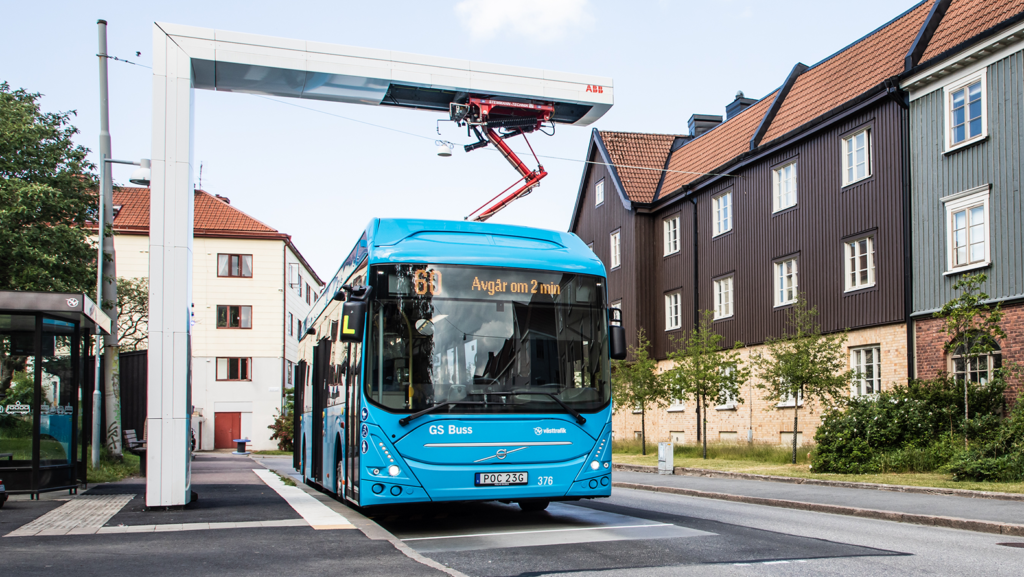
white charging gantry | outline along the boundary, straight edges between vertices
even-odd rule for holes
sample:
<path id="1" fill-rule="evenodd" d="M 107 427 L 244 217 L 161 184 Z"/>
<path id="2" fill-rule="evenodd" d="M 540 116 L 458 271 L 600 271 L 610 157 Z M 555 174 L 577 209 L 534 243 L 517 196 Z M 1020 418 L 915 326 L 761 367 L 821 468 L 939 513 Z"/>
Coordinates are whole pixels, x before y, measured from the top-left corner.
<path id="1" fill-rule="evenodd" d="M 403 107 L 439 112 L 478 136 L 478 142 L 467 146 L 467 151 L 491 144 L 498 148 L 522 177 L 523 185 L 476 213 L 475 220 L 484 220 L 533 188 L 546 173 L 541 165 L 531 171 L 503 140 L 539 130 L 547 123 L 587 126 L 603 116 L 613 104 L 613 84 L 610 78 L 267 36 L 155 22 L 153 30 L 153 107 L 150 245 L 150 341 L 148 377 L 147 507 L 181 506 L 190 502 L 189 419 L 191 400 L 190 328 L 192 316 L 193 156 L 194 89 L 205 89 L 366 105 Z"/>

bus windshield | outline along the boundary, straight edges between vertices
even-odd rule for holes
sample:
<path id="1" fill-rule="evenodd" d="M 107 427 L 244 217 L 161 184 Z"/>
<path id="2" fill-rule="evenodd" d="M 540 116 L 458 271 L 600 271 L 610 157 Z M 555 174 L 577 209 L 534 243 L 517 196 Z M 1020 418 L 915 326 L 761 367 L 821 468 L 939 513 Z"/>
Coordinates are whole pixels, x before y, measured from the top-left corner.
<path id="1" fill-rule="evenodd" d="M 556 272 L 447 265 L 388 265 L 371 267 L 372 300 L 367 339 L 365 392 L 370 401 L 394 412 L 409 413 L 448 403 L 447 410 L 454 413 L 564 413 L 567 406 L 578 412 L 593 412 L 605 406 L 610 398 L 606 309 L 603 278 Z"/>

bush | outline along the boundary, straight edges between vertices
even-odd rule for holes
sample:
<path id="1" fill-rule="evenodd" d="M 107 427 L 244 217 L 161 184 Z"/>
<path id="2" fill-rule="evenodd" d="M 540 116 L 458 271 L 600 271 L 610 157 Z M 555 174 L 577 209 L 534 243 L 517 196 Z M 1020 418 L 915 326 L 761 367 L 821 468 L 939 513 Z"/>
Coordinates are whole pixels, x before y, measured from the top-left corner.
<path id="1" fill-rule="evenodd" d="M 849 399 L 836 408 L 825 413 L 815 436 L 817 447 L 813 459 L 813 469 L 817 472 L 857 474 L 885 472 L 927 472 L 939 469 L 956 454 L 957 438 L 962 443 L 963 436 L 977 440 L 989 439 L 999 431 L 1002 421 L 1004 381 L 996 379 L 986 385 L 975 385 L 968 391 L 971 417 L 965 425 L 963 417 L 964 412 L 963 385 L 947 378 L 926 381 L 913 381 L 905 386 L 898 386 L 874 396 Z"/>
<path id="2" fill-rule="evenodd" d="M 1024 481 L 1024 394 L 1020 394 L 1010 417 L 1002 422 L 1000 427 L 985 431 L 984 440 L 977 440 L 970 449 L 960 452 L 950 461 L 945 470 L 953 475 L 955 480 L 981 481 Z"/>

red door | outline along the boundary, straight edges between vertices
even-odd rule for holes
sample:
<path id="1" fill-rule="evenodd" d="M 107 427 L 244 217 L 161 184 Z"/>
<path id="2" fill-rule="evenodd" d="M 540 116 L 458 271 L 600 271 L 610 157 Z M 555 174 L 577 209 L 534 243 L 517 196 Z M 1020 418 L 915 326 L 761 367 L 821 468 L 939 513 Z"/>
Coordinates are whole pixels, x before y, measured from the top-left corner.
<path id="1" fill-rule="evenodd" d="M 241 438 L 240 426 L 241 416 L 241 412 L 217 412 L 215 415 L 215 449 L 227 449 L 236 448 L 236 444 L 232 440 Z"/>

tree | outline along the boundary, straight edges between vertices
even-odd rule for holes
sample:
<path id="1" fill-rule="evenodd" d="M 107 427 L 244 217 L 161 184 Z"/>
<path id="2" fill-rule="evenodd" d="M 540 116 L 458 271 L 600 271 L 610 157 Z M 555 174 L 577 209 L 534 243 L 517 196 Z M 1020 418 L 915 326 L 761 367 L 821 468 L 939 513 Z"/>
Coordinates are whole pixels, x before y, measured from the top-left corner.
<path id="1" fill-rule="evenodd" d="M 953 288 L 961 293 L 949 301 L 933 316 L 943 318 L 942 331 L 950 336 L 944 347 L 945 352 L 957 355 L 963 364 L 963 372 L 965 435 L 965 449 L 968 444 L 967 434 L 969 417 L 968 394 L 972 379 L 969 375 L 980 370 L 980 365 L 985 364 L 984 369 L 989 370 L 986 357 L 997 348 L 996 338 L 1007 338 L 1000 325 L 1004 314 L 999 303 L 992 306 L 984 303 L 991 297 L 979 289 L 987 279 L 987 275 L 981 273 L 965 275 L 956 281 Z"/>
<path id="2" fill-rule="evenodd" d="M 73 144 L 72 137 L 79 131 L 69 123 L 74 112 L 42 113 L 38 102 L 41 95 L 20 89 L 12 91 L 4 81 L 0 86 L 0 248 L 0 290 L 22 290 L 76 292 L 94 292 L 96 284 L 96 255 L 86 227 L 95 214 L 97 181 L 91 170 L 95 167 L 86 161 L 87 149 Z M 9 355 L 8 344 L 0 346 L 0 398 L 4 395 L 24 360 Z"/>
<path id="3" fill-rule="evenodd" d="M 117 295 L 119 351 L 136 351 L 145 350 L 148 345 L 148 299 L 149 283 L 147 278 L 135 278 L 119 277 Z"/>
<path id="4" fill-rule="evenodd" d="M 673 398 L 694 399 L 702 413 L 703 439 L 703 458 L 707 460 L 707 409 L 710 403 L 721 405 L 731 401 L 743 402 L 738 388 L 747 381 L 750 373 L 740 357 L 739 349 L 743 347 L 742 343 L 736 342 L 732 350 L 724 351 L 720 345 L 722 336 L 712 331 L 713 311 L 705 311 L 698 326 L 687 332 L 682 339 L 674 340 L 675 348 L 668 355 L 675 366 L 665 374 Z"/>
<path id="5" fill-rule="evenodd" d="M 754 359 L 759 379 L 758 387 L 766 392 L 766 400 L 774 402 L 792 402 L 794 419 L 793 434 L 793 464 L 797 457 L 797 437 L 800 405 L 806 400 L 826 407 L 831 405 L 849 391 L 850 384 L 857 374 L 854 370 L 847 368 L 847 358 L 844 346 L 847 338 L 846 332 L 822 335 L 817 319 L 817 309 L 809 306 L 801 294 L 797 302 L 787 313 L 788 330 L 782 337 L 768 339 L 766 343 L 767 355 Z"/>
<path id="6" fill-rule="evenodd" d="M 628 347 L 630 360 L 620 361 L 613 361 L 613 395 L 616 406 L 623 408 L 641 407 L 641 432 L 642 454 L 646 455 L 646 436 L 645 423 L 646 409 L 648 405 L 667 406 L 669 398 L 669 393 L 664 376 L 657 369 L 657 361 L 649 356 L 650 342 L 646 339 L 645 331 L 641 328 L 637 332 L 638 345 Z"/>

